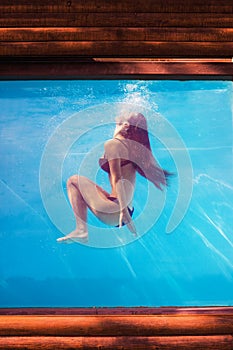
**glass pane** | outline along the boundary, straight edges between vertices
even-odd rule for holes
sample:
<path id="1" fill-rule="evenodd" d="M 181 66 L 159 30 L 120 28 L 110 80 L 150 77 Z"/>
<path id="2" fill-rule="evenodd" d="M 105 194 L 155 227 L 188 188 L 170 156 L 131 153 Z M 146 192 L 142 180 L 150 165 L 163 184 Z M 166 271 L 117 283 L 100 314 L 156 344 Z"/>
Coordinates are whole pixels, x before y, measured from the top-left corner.
<path id="1" fill-rule="evenodd" d="M 78 80 L 72 81 L 0 81 L 0 119 L 1 125 L 0 154 L 1 158 L 0 203 L 1 217 L 0 228 L 0 307 L 18 307 L 41 306 L 45 307 L 140 306 L 233 305 L 233 257 L 232 220 L 233 214 L 232 107 L 232 81 L 202 81 Z M 133 115 L 141 112 L 147 120 L 151 149 L 159 167 L 173 173 L 169 180 L 169 186 L 161 191 L 137 171 L 134 196 L 130 208 L 134 207 L 133 218 L 137 233 L 133 234 L 126 225 L 120 228 L 102 222 L 88 209 L 87 223 L 88 238 L 59 243 L 57 239 L 68 234 L 75 228 L 75 219 L 67 196 L 66 181 L 73 175 L 78 174 L 93 181 L 110 193 L 111 189 L 108 173 L 99 167 L 99 158 L 103 155 L 105 142 L 113 138 L 116 117 Z M 97 210 L 96 189 L 84 181 L 82 196 Z M 120 167 L 123 172 L 132 165 L 121 160 Z M 117 203 L 112 198 L 111 209 Z M 127 152 L 131 152 L 127 143 Z"/>

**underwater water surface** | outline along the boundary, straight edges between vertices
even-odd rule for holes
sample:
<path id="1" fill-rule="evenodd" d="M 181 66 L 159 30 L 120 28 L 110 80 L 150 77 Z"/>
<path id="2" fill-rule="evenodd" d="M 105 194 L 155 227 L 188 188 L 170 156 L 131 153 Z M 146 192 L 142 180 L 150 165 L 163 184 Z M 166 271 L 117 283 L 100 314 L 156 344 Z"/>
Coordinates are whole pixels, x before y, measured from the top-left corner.
<path id="1" fill-rule="evenodd" d="M 232 81 L 202 81 L 82 80 L 71 81 L 0 81 L 0 88 L 0 212 L 0 307 L 15 307 L 142 306 L 233 305 L 233 222 Z M 104 142 L 113 136 L 115 116 L 127 110 L 142 112 L 147 119 L 153 153 L 162 167 L 176 174 L 171 180 L 168 189 L 162 192 L 148 184 L 145 179 L 138 175 L 134 200 L 134 218 L 139 234 L 136 238 L 125 228 L 119 229 L 105 226 L 89 212 L 88 217 L 90 239 L 88 243 L 58 244 L 55 240 L 74 228 L 74 218 L 66 196 L 66 182 L 69 176 L 78 173 L 89 177 L 109 191 L 108 176 L 98 167 L 98 158 L 102 155 Z"/>

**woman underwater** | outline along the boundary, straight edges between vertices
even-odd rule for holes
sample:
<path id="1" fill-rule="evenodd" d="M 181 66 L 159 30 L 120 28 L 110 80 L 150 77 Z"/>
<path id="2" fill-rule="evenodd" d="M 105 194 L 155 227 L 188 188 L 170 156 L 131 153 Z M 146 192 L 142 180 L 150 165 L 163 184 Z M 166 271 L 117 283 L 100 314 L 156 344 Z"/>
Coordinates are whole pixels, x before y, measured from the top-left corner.
<path id="1" fill-rule="evenodd" d="M 76 226 L 75 230 L 63 237 L 57 239 L 57 242 L 70 243 L 77 241 L 84 242 L 88 240 L 87 217 L 87 209 L 89 208 L 94 214 L 99 219 L 107 225 L 122 227 L 124 224 L 136 236 L 136 229 L 132 219 L 134 209 L 132 203 L 135 185 L 136 171 L 145 177 L 161 190 L 163 186 L 167 185 L 167 177 L 171 174 L 165 170 L 161 169 L 157 163 L 152 153 L 149 139 L 146 118 L 140 113 L 133 113 L 128 116 L 121 116 L 116 119 L 116 126 L 113 138 L 104 143 L 104 155 L 99 161 L 101 168 L 109 174 L 109 179 L 111 186 L 111 193 L 106 192 L 105 190 L 84 176 L 74 175 L 69 178 L 67 182 L 67 189 L 68 195 L 76 220 Z"/>

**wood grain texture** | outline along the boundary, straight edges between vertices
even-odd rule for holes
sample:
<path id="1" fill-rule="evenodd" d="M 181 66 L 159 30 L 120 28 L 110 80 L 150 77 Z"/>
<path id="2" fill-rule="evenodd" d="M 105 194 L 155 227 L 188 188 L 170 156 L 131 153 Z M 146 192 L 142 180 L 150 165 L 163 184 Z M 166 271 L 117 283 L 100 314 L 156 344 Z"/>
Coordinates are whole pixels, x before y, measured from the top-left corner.
<path id="1" fill-rule="evenodd" d="M 85 41 L 81 42 L 73 41 L 62 41 L 58 42 L 0 42 L 0 56 L 12 55 L 13 56 L 57 56 L 59 55 L 63 56 L 94 57 L 110 57 L 114 55 L 116 57 L 166 57 L 196 57 L 200 56 L 209 57 L 232 57 L 233 47 L 233 42 L 174 42 L 130 41 Z"/>
<path id="2" fill-rule="evenodd" d="M 64 57 L 73 56 L 80 58 L 87 57 L 180 57 L 233 57 L 233 3 L 229 0 L 209 0 L 208 3 L 200 0 L 165 0 L 139 0 L 135 1 L 127 0 L 53 0 L 36 0 L 32 2 L 28 0 L 21 0 L 17 2 L 10 0 L 2 0 L 0 4 L 0 57 L 19 56 L 35 57 L 50 56 L 56 57 L 63 55 Z"/>
<path id="3" fill-rule="evenodd" d="M 0 336 L 92 336 L 162 336 L 173 335 L 218 335 L 233 334 L 233 316 L 225 315 L 157 315 L 95 315 L 75 316 L 61 315 L 54 316 L 50 315 L 38 316 L 33 315 L 21 316 L 0 316 Z"/>
<path id="4" fill-rule="evenodd" d="M 0 17 L 0 27 L 4 28 L 13 27 L 19 28 L 22 27 L 91 27 L 170 27 L 175 27 L 179 28 L 183 27 L 190 28 L 196 27 L 205 28 L 211 27 L 216 28 L 232 28 L 233 24 L 233 13 L 218 13 L 165 13 L 134 13 L 130 14 L 121 12 L 99 13 L 90 12 L 82 13 L 58 13 L 54 12 L 46 13 L 40 13 L 34 12 L 32 13 L 2 13 Z"/>
<path id="5" fill-rule="evenodd" d="M 138 12 L 185 12 L 226 13 L 233 12 L 233 6 L 231 0 L 223 0 L 219 1 L 215 0 L 209 0 L 206 2 L 199 0 L 165 0 L 167 1 L 159 0 L 146 0 L 148 1 L 140 0 L 135 1 L 129 0 L 122 1 L 108 0 L 53 0 L 35 0 L 31 2 L 27 0 L 21 0 L 17 2 L 13 0 L 2 0 L 0 6 L 0 12 L 17 13 L 52 12 L 58 12 L 62 13 L 67 12 L 125 12 L 129 13 Z"/>
<path id="6" fill-rule="evenodd" d="M 60 62 L 55 63 L 42 57 L 40 62 L 33 61 L 33 58 L 22 60 L 16 59 L 12 61 L 10 56 L 0 63 L 0 79 L 177 79 L 187 80 L 190 79 L 232 79 L 233 75 L 233 67 L 232 63 L 174 63 L 134 62 L 119 63 L 115 62 L 75 62 L 75 57 L 73 62 L 67 58 L 65 63 L 63 57 Z"/>
<path id="7" fill-rule="evenodd" d="M 222 316 L 226 315 L 233 316 L 233 307 L 215 306 L 216 307 L 210 307 L 88 307 L 80 308 L 76 307 L 66 308 L 58 307 L 60 308 L 40 308 L 36 307 L 30 308 L 0 308 L 0 315 L 67 315 L 176 315 L 174 316 L 183 315 L 218 315 Z M 195 69 L 197 69 L 198 64 L 194 64 Z M 186 65 L 181 64 L 182 68 Z M 71 65 L 71 62 L 67 63 Z"/>
<path id="8" fill-rule="evenodd" d="M 0 349 L 71 349 L 144 349 L 209 350 L 232 350 L 233 346 L 233 308 L 214 307 L 204 308 L 177 308 L 119 308 L 59 309 L 1 309 L 1 313 L 11 313 L 11 315 L 0 315 Z M 25 315 L 13 315 L 14 312 L 25 312 Z M 62 312 L 64 315 L 52 315 L 51 312 Z M 73 312 L 84 313 L 86 315 L 72 315 Z M 33 315 L 33 312 L 43 312 L 43 315 Z M 93 315 L 92 312 L 109 313 L 105 314 Z M 141 315 L 133 315 L 132 312 L 141 312 Z M 154 311 L 155 315 L 147 314 Z M 129 314 L 121 314 L 126 312 Z"/>
<path id="9" fill-rule="evenodd" d="M 185 41 L 193 42 L 197 41 L 202 42 L 226 42 L 233 42 L 233 28 L 176 28 L 175 32 L 173 28 L 163 28 L 159 27 L 143 28 L 128 28 L 117 27 L 113 28 L 105 27 L 101 28 L 97 27 L 79 27 L 67 28 L 55 27 L 46 28 L 40 27 L 42 28 L 0 28 L 0 41 L 5 41 L 14 42 L 18 41 L 25 42 L 30 42 L 63 41 L 152 41 L 187 42 Z"/>
<path id="10" fill-rule="evenodd" d="M 4 337 L 0 338 L 0 349 L 4 350 L 11 349 L 26 349 L 30 350 L 41 349 L 45 350 L 58 349 L 97 349 L 132 350 L 139 349 L 143 350 L 147 349 L 170 350 L 221 350 L 232 350 L 232 345 L 233 339 L 232 335 L 224 335 L 222 336 L 185 336 L 163 337 L 117 337 L 113 336 L 109 337 Z"/>

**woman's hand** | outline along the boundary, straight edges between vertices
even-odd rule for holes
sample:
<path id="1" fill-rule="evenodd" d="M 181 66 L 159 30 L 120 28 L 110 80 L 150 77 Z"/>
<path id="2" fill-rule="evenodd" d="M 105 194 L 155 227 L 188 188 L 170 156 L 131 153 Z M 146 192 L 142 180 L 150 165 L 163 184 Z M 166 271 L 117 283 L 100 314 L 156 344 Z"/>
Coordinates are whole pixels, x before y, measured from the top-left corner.
<path id="1" fill-rule="evenodd" d="M 128 211 L 128 208 L 123 208 L 125 209 L 121 210 L 119 217 L 119 227 L 122 227 L 123 223 L 126 225 L 127 225 L 127 227 L 136 237 L 137 235 L 136 228 Z"/>

